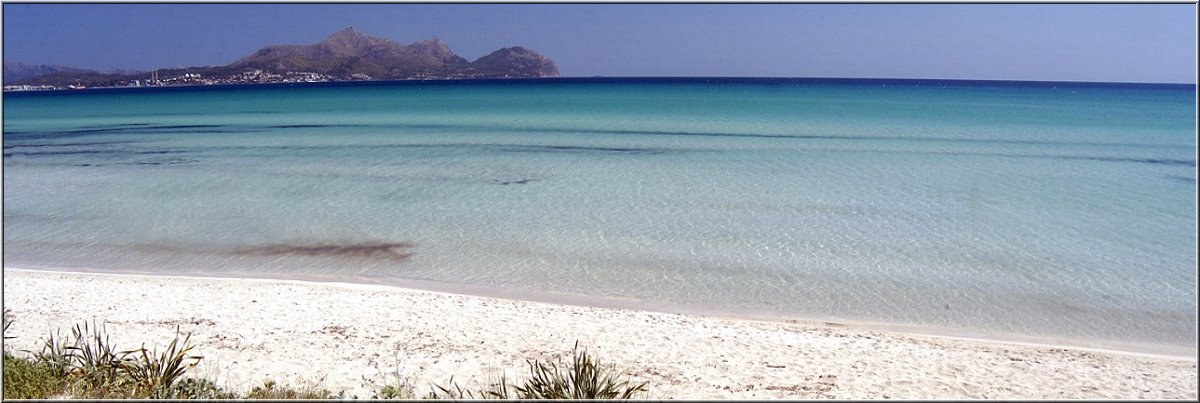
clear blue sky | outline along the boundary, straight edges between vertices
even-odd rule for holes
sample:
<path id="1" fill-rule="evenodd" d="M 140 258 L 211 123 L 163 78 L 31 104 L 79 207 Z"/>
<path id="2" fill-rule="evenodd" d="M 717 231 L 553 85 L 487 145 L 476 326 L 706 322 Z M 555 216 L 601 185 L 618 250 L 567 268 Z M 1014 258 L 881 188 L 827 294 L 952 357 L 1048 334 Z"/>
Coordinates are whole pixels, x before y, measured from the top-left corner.
<path id="1" fill-rule="evenodd" d="M 459 54 L 470 61 L 503 46 L 527 46 L 555 60 L 564 76 L 757 76 L 931 78 L 1196 83 L 1196 4 L 595 4 L 3 4 L 3 60 L 39 64 L 61 64 L 94 69 L 224 65 L 269 44 L 312 44 L 346 26 L 405 44 L 437 36 Z"/>

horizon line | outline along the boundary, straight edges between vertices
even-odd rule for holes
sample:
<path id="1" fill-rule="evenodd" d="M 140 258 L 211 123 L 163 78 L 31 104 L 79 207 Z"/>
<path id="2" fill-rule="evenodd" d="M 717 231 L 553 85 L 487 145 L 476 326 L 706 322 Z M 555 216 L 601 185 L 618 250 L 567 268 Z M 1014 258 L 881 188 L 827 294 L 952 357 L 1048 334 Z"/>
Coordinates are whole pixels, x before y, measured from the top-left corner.
<path id="1" fill-rule="evenodd" d="M 723 75 L 703 76 L 639 76 L 635 75 L 625 76 L 618 75 L 614 76 L 595 75 L 587 76 L 573 76 L 561 75 L 557 77 L 538 77 L 542 78 L 608 78 L 619 79 L 626 78 L 635 79 L 640 78 L 663 79 L 683 78 L 688 79 L 803 79 L 826 80 L 885 80 L 908 81 L 965 81 L 988 82 L 1023 82 L 1038 83 L 1123 84 L 1180 85 L 1197 85 L 1197 82 L 1155 82 L 1133 81 L 1096 81 L 1080 80 L 1036 79 L 1008 79 L 986 78 L 923 78 L 901 77 L 844 77 L 822 76 L 727 76 Z"/>
<path id="2" fill-rule="evenodd" d="M 1157 82 L 1135 81 L 1099 81 L 1077 80 L 1047 79 L 1014 79 L 992 78 L 923 78 L 901 77 L 841 77 L 819 76 L 738 76 L 716 75 L 683 75 L 679 76 L 665 75 L 560 75 L 556 77 L 529 77 L 533 78 L 658 78 L 663 79 L 682 78 L 737 79 L 746 78 L 769 79 L 860 79 L 883 80 L 925 80 L 948 81 L 985 81 L 1008 82 L 1059 83 L 1133 84 L 1195 85 L 1199 79 L 1192 82 Z M 158 67 L 147 70 L 115 67 L 104 70 L 71 64 L 29 63 L 22 61 L 14 61 L 4 60 L 3 64 L 13 63 L 18 64 L 56 66 L 85 70 L 89 70 L 104 74 L 109 71 L 124 70 L 142 73 L 159 70 L 167 70 L 201 68 L 220 67 L 224 65 L 209 65 Z M 396 79 L 392 80 L 367 80 L 370 81 L 394 81 L 417 80 L 421 79 Z M 354 28 L 348 27 L 336 32 Z"/>
<path id="3" fill-rule="evenodd" d="M 306 82 L 282 82 L 172 85 L 135 87 L 131 86 L 115 86 L 24 90 L 15 89 L 3 91 L 4 96 L 18 96 L 40 94 L 72 94 L 110 92 L 215 90 L 235 88 L 274 87 L 329 87 L 367 85 L 437 85 L 441 84 L 456 85 L 475 83 L 490 84 L 509 82 L 530 82 L 579 81 L 586 84 L 589 80 L 604 81 L 642 81 L 659 80 L 662 84 L 670 81 L 689 82 L 708 80 L 732 82 L 765 83 L 787 81 L 852 81 L 909 84 L 926 82 L 941 83 L 951 82 L 999 85 L 1010 83 L 1044 87 L 1050 87 L 1057 84 L 1067 87 L 1157 87 L 1161 89 L 1177 90 L 1181 88 L 1196 92 L 1198 86 L 1193 83 L 1100 82 L 1082 81 L 1046 81 L 1024 80 L 968 79 L 887 78 L 821 77 L 767 77 L 733 76 L 558 76 L 553 77 L 497 78 L 445 78 L 366 80 L 349 80 Z"/>

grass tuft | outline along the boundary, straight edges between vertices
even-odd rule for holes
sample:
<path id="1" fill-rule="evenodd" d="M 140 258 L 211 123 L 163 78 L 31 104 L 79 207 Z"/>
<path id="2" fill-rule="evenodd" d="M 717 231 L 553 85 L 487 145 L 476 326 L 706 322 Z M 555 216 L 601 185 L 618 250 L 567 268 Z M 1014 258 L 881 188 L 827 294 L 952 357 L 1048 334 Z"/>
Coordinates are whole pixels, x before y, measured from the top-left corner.
<path id="1" fill-rule="evenodd" d="M 65 376 L 71 363 L 70 351 L 66 348 L 71 346 L 58 330 L 49 334 L 43 342 L 41 352 L 35 355 L 37 361 L 54 369 L 58 373 Z"/>
<path id="2" fill-rule="evenodd" d="M 573 349 L 573 360 L 570 366 L 563 368 L 557 363 L 529 362 L 531 378 L 521 385 L 515 385 L 513 388 L 519 398 L 524 399 L 631 399 L 637 394 L 646 392 L 646 382 L 632 385 L 621 379 L 621 374 L 610 366 L 605 366 L 588 354 L 586 349 L 580 350 L 577 341 Z"/>
<path id="3" fill-rule="evenodd" d="M 152 399 L 341 399 L 346 397 L 344 391 L 336 394 L 314 385 L 302 388 L 285 387 L 269 380 L 243 394 L 228 392 L 207 379 L 185 378 L 185 374 L 201 361 L 202 357 L 189 354 L 194 349 L 189 334 L 182 337 L 177 325 L 175 337 L 162 352 L 146 350 L 144 343 L 138 350 L 118 351 L 109 340 L 105 328 L 93 322 L 75 326 L 65 338 L 59 331 L 52 332 L 42 343 L 42 351 L 28 358 L 14 357 L 6 348 L 3 355 L 3 397 L 18 399 L 44 399 L 62 397 L 77 399 L 117 398 Z M 631 384 L 612 365 L 603 365 L 575 342 L 571 363 L 528 361 L 530 377 L 519 384 L 509 383 L 505 376 L 481 390 L 462 389 L 451 376 L 449 388 L 434 384 L 427 399 L 633 399 L 647 391 L 646 382 Z M 411 399 L 416 397 L 412 386 L 398 364 L 391 381 L 386 381 L 372 398 L 379 399 Z M 11 320 L 9 311 L 5 309 L 3 328 L 6 337 Z"/>
<path id="4" fill-rule="evenodd" d="M 402 362 L 398 349 L 395 357 L 394 368 L 385 373 L 381 372 L 380 377 L 383 385 L 373 394 L 372 399 L 385 399 L 389 400 L 402 399 L 415 399 L 416 397 L 414 388 L 410 382 L 408 377 L 404 374 Z"/>
<path id="5" fill-rule="evenodd" d="M 186 371 L 196 366 L 203 357 L 197 356 L 189 356 L 188 353 L 195 347 L 190 344 L 190 334 L 186 335 L 181 345 L 180 342 L 178 325 L 175 337 L 161 354 L 149 351 L 143 346 L 138 350 L 122 352 L 121 355 L 132 355 L 136 358 L 122 361 L 122 368 L 129 376 L 137 390 L 153 398 L 161 398 L 169 395 L 176 382 L 180 380 Z"/>
<path id="6" fill-rule="evenodd" d="M 8 330 L 12 323 L 14 318 L 12 312 L 10 308 L 5 308 L 3 312 L 2 321 L 2 338 L 5 340 L 15 338 L 15 337 L 8 336 Z"/>
<path id="7" fill-rule="evenodd" d="M 246 399 L 336 399 L 340 397 L 327 390 L 311 387 L 300 389 L 291 388 L 277 385 L 275 381 L 268 380 L 261 386 L 256 386 L 249 392 L 245 396 Z"/>
<path id="8" fill-rule="evenodd" d="M 94 321 L 91 327 L 85 322 L 81 325 L 77 325 L 72 329 L 71 338 L 63 340 L 67 356 L 67 373 L 85 383 L 90 388 L 105 391 L 120 389 L 124 380 L 119 375 L 125 367 L 127 352 L 119 352 L 110 341 L 103 325 L 97 326 Z"/>
<path id="9" fill-rule="evenodd" d="M 161 398 L 170 399 L 235 399 L 239 397 L 236 394 L 226 391 L 207 379 L 189 378 L 185 378 L 173 384 Z"/>
<path id="10" fill-rule="evenodd" d="M 110 340 L 103 325 L 84 323 L 75 326 L 66 337 L 56 331 L 43 340 L 42 351 L 28 361 L 38 367 L 38 374 L 52 374 L 57 383 L 52 384 L 67 395 L 76 398 L 220 398 L 233 396 L 206 380 L 184 380 L 183 375 L 200 361 L 201 357 L 187 355 L 194 348 L 190 343 L 190 334 L 181 339 L 177 327 L 176 336 L 162 353 L 152 352 L 143 347 L 135 350 L 119 351 Z M 6 397 L 9 386 L 37 389 L 46 382 L 14 373 L 7 371 L 10 355 L 5 350 L 5 366 L 4 380 Z M 14 396 L 27 394 L 15 392 Z"/>
<path id="11" fill-rule="evenodd" d="M 577 341 L 573 350 L 573 359 L 570 365 L 564 365 L 560 362 L 527 361 L 530 368 L 530 377 L 521 384 L 509 384 L 504 376 L 497 382 L 486 388 L 478 390 L 464 390 L 450 378 L 450 386 L 446 387 L 435 384 L 428 398 L 433 399 L 583 399 L 632 399 L 647 391 L 646 382 L 633 384 L 621 379 L 622 375 L 614 367 L 603 365 L 587 353 L 586 349 L 580 350 Z"/>

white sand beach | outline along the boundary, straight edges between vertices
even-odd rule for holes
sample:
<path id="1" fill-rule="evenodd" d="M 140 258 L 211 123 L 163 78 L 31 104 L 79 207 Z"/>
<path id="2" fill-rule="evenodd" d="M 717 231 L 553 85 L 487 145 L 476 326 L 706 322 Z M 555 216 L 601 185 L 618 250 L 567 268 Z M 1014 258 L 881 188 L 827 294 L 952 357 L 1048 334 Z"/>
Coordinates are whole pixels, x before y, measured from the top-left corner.
<path id="1" fill-rule="evenodd" d="M 465 387 L 481 386 L 505 373 L 510 377 L 525 377 L 526 360 L 568 355 L 576 340 L 603 361 L 627 369 L 630 379 L 649 381 L 649 398 L 696 399 L 838 398 L 959 399 L 1197 399 L 1197 358 L 1177 357 L 896 333 L 845 326 L 822 326 L 564 305 L 451 294 L 373 285 L 272 280 L 202 278 L 36 271 L 4 268 L 3 302 L 15 317 L 5 346 L 11 350 L 37 350 L 41 340 L 55 328 L 66 332 L 73 324 L 94 320 L 103 322 L 118 348 L 136 348 L 142 342 L 166 343 L 178 328 L 190 334 L 204 360 L 192 373 L 241 391 L 270 379 L 295 387 L 311 383 L 363 399 L 400 373 L 423 394 L 435 383 L 446 384 L 450 377 Z"/>

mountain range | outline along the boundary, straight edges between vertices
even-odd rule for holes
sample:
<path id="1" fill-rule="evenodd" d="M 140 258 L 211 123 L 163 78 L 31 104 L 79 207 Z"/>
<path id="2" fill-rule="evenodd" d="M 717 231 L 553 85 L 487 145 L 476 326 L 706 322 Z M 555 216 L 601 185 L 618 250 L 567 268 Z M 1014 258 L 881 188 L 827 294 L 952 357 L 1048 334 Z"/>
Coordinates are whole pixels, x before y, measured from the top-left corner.
<path id="1" fill-rule="evenodd" d="M 284 45 L 268 46 L 225 67 L 243 70 L 252 68 L 275 72 L 282 71 L 308 71 L 339 77 L 348 77 L 354 74 L 364 74 L 374 78 L 394 79 L 432 77 L 535 77 L 558 76 L 558 71 L 554 62 L 531 50 L 521 47 L 502 48 L 471 62 L 455 55 L 443 41 L 433 38 L 405 46 L 391 40 L 370 36 L 349 27 L 333 34 L 318 44 L 304 46 L 296 45 Z"/>
<path id="2" fill-rule="evenodd" d="M 457 55 L 442 40 L 434 38 L 406 45 L 387 39 L 371 36 L 351 28 L 346 28 L 331 35 L 320 43 L 309 45 L 270 45 L 225 66 L 215 66 L 159 69 L 154 72 L 134 72 L 116 71 L 107 73 L 61 66 L 29 65 L 18 63 L 4 63 L 4 84 L 109 86 L 137 80 L 158 80 L 193 75 L 217 81 L 239 79 L 253 73 L 256 77 L 293 75 L 301 73 L 326 81 L 351 80 L 471 78 L 517 78 L 554 77 L 560 75 L 554 62 L 532 50 L 522 47 L 504 47 L 471 62 Z"/>
<path id="3" fill-rule="evenodd" d="M 3 77 L 8 82 L 19 81 L 27 78 L 58 73 L 79 74 L 105 74 L 98 71 L 69 66 L 55 65 L 33 65 L 17 62 L 5 62 L 3 65 Z M 107 73 L 110 74 L 136 74 L 141 72 L 124 70 L 115 70 Z"/>

